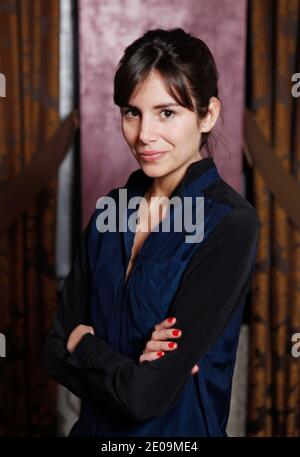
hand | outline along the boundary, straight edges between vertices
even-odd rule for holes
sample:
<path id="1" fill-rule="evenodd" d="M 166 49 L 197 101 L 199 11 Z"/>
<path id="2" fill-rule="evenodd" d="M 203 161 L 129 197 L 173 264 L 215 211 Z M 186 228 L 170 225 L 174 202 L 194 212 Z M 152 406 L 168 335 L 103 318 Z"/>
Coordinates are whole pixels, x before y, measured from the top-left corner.
<path id="1" fill-rule="evenodd" d="M 180 338 L 182 334 L 181 330 L 177 329 L 173 329 L 169 328 L 176 323 L 176 318 L 168 318 L 155 326 L 155 330 L 153 331 L 151 336 L 151 340 L 148 341 L 142 354 L 139 358 L 140 363 L 146 360 L 151 361 L 161 357 L 165 354 L 164 351 L 171 351 L 177 348 L 177 342 L 164 341 L 170 338 Z M 198 364 L 195 364 L 191 371 L 191 374 L 196 374 L 199 370 Z M 177 330 L 177 334 L 173 335 L 172 331 Z M 173 348 L 169 346 L 170 343 L 173 344 Z"/>
<path id="2" fill-rule="evenodd" d="M 93 335 L 95 335 L 93 327 L 81 324 L 80 323 L 70 334 L 67 343 L 67 349 L 71 354 L 74 351 L 77 345 L 81 339 L 86 333 L 90 333 Z"/>

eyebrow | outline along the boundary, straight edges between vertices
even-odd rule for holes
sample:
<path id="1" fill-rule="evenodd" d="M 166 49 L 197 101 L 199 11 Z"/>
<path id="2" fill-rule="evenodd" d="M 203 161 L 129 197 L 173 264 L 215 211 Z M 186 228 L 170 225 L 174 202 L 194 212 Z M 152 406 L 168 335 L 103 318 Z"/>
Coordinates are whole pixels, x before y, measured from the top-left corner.
<path id="1" fill-rule="evenodd" d="M 152 109 L 156 109 L 167 108 L 174 106 L 180 106 L 179 104 L 174 102 L 169 102 L 171 103 L 162 104 L 153 106 Z M 136 106 L 129 104 L 125 106 L 125 107 L 134 109 L 138 111 L 140 111 L 140 109 Z"/>

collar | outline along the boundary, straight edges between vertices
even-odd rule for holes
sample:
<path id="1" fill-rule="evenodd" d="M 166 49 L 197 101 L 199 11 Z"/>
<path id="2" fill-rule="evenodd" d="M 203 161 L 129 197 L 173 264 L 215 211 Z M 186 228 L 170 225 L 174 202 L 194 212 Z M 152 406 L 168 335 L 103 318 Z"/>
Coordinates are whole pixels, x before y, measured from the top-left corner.
<path id="1" fill-rule="evenodd" d="M 207 178 L 207 173 L 208 171 L 212 172 L 215 176 L 219 177 L 215 163 L 212 157 L 205 157 L 189 164 L 183 177 L 177 185 L 169 198 L 176 196 L 183 196 L 189 188 L 194 187 L 190 184 L 200 181 L 205 177 Z M 125 186 L 130 196 L 137 195 L 143 196 L 153 182 L 154 178 L 147 176 L 141 167 L 133 172 L 130 175 Z"/>

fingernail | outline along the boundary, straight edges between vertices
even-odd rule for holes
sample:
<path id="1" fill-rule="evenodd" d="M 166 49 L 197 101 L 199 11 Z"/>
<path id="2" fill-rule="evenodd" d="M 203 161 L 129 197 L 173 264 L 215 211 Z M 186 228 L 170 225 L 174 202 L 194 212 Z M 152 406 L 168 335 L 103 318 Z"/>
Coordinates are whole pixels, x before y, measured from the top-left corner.
<path id="1" fill-rule="evenodd" d="M 157 355 L 160 357 L 164 355 L 164 352 L 160 351 L 161 352 L 157 352 Z"/>
<path id="2" fill-rule="evenodd" d="M 168 342 L 168 347 L 173 348 L 177 345 L 175 344 L 177 343 L 171 342 L 169 344 Z"/>
<path id="3" fill-rule="evenodd" d="M 179 336 L 180 332 L 180 330 L 173 330 L 172 333 L 172 335 L 177 336 Z"/>
<path id="4" fill-rule="evenodd" d="M 173 322 L 174 318 L 169 318 L 167 319 L 169 323 Z"/>

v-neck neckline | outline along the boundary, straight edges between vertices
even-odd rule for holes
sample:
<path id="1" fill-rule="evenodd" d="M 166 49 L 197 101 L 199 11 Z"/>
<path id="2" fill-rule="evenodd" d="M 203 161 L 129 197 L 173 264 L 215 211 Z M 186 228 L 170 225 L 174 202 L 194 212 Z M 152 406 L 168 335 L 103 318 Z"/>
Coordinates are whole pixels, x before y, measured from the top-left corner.
<path id="1" fill-rule="evenodd" d="M 191 163 L 187 168 L 184 176 L 175 188 L 169 198 L 176 196 L 183 197 L 184 195 L 185 188 L 194 181 L 207 172 L 213 166 L 218 174 L 214 161 L 212 157 L 206 157 Z M 140 261 L 141 255 L 145 249 L 145 244 L 151 240 L 151 235 L 154 230 L 151 230 L 142 245 L 138 253 L 135 258 L 135 262 L 127 276 L 128 267 L 132 256 L 132 249 L 136 232 L 132 232 L 129 230 L 124 232 L 125 252 L 126 262 L 123 274 L 123 284 L 125 288 L 128 286 L 132 276 Z M 125 186 L 127 188 L 128 198 L 135 197 L 139 197 L 143 198 L 155 179 L 145 174 L 141 168 L 133 171 L 130 175 Z M 128 227 L 128 220 L 132 212 L 137 210 L 135 209 L 128 209 L 125 212 L 125 217 L 126 227 Z M 154 229 L 157 227 L 159 231 L 164 218 L 159 223 L 155 225 Z"/>
<path id="2" fill-rule="evenodd" d="M 130 254 L 129 260 L 127 262 L 125 269 L 125 274 L 124 281 L 125 285 L 127 284 L 134 269 L 144 245 L 148 238 L 154 230 L 155 228 L 160 226 L 164 219 L 167 217 L 164 213 L 163 216 L 159 221 L 153 228 L 153 229 L 148 232 L 148 234 L 143 241 L 137 253 L 134 258 L 135 259 L 130 272 L 127 274 L 128 268 L 132 258 L 132 252 L 135 242 L 135 238 L 137 233 L 135 230 L 133 237 Z M 148 190 L 148 189 L 144 192 L 143 198 L 147 200 L 145 195 L 147 194 Z M 139 212 L 141 207 L 139 204 L 138 212 Z M 147 224 L 149 224 L 149 220 L 148 218 Z M 147 201 L 148 206 L 149 202 Z"/>

